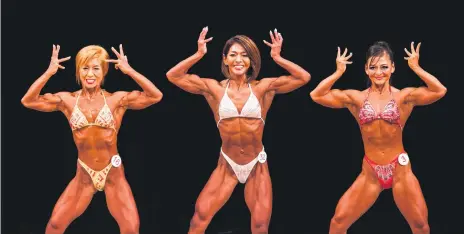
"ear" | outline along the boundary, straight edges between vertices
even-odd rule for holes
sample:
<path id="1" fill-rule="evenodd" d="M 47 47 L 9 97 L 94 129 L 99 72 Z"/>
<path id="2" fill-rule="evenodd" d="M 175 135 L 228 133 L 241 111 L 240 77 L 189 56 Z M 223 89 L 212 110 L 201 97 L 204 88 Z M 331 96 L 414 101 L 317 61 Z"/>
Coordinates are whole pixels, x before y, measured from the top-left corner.
<path id="1" fill-rule="evenodd" d="M 365 67 L 365 72 L 368 77 L 369 75 L 368 65 L 366 62 Z"/>
<path id="2" fill-rule="evenodd" d="M 223 62 L 225 66 L 229 66 L 227 64 L 227 58 L 223 53 Z"/>
<path id="3" fill-rule="evenodd" d="M 227 63 L 227 58 L 225 54 L 223 54 L 222 57 L 222 61 L 226 67 L 228 66 Z"/>
<path id="4" fill-rule="evenodd" d="M 394 73 L 395 69 L 395 65 L 396 64 L 392 63 L 392 72 L 390 73 Z"/>

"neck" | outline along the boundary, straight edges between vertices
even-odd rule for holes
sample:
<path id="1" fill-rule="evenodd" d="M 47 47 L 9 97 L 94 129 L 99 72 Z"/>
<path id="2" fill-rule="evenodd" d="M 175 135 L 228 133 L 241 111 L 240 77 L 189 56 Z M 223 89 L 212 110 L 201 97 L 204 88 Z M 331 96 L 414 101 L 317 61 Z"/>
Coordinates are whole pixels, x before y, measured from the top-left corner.
<path id="1" fill-rule="evenodd" d="M 374 84 L 371 86 L 371 90 L 374 92 L 379 92 L 377 93 L 383 94 L 384 92 L 388 92 L 390 90 L 390 86 L 388 82 L 387 82 L 382 85 L 378 85 Z"/>
<path id="2" fill-rule="evenodd" d="M 98 86 L 94 87 L 96 88 L 90 88 L 90 89 L 83 87 L 82 89 L 81 96 L 88 98 L 90 100 L 92 99 L 101 92 L 101 88 Z"/>
<path id="3" fill-rule="evenodd" d="M 230 79 L 229 78 L 230 85 L 229 83 L 229 87 L 236 88 L 239 90 L 241 89 L 239 88 L 246 86 L 248 82 L 246 77 L 245 75 L 243 76 L 238 77 L 234 77 Z"/>

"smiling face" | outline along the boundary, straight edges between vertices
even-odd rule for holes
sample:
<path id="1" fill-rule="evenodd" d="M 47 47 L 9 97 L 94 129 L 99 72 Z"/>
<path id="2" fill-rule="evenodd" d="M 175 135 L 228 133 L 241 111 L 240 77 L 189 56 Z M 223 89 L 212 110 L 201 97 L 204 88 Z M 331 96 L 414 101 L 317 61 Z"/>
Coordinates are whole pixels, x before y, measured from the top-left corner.
<path id="1" fill-rule="evenodd" d="M 109 58 L 109 56 L 105 49 L 99 46 L 87 46 L 80 50 L 76 57 L 76 77 L 78 84 L 82 84 L 82 88 L 91 89 L 101 86 L 108 71 L 108 63 L 104 60 Z"/>
<path id="2" fill-rule="evenodd" d="M 380 57 L 370 57 L 367 62 L 365 66 L 365 71 L 369 78 L 371 82 L 372 83 L 378 86 L 382 86 L 390 80 L 392 74 L 395 70 L 395 67 L 390 58 L 388 54 L 384 52 Z"/>
<path id="3" fill-rule="evenodd" d="M 250 59 L 246 51 L 240 44 L 236 43 L 230 47 L 230 48 L 228 52 L 224 57 L 224 63 L 228 68 L 229 73 L 231 77 L 232 78 L 245 76 L 246 77 L 247 72 L 250 67 L 251 60 Z"/>
<path id="4" fill-rule="evenodd" d="M 247 81 L 256 79 L 259 73 L 261 66 L 261 60 L 260 53 L 256 45 L 249 37 L 242 35 L 236 35 L 228 40 L 225 45 L 223 49 L 223 57 L 222 61 L 221 70 L 225 77 L 229 79 L 236 79 L 240 77 L 245 77 Z"/>
<path id="5" fill-rule="evenodd" d="M 371 45 L 366 54 L 365 72 L 368 76 L 369 86 L 373 84 L 377 86 L 384 86 L 387 82 L 391 85 L 391 77 L 395 70 L 394 57 L 393 53 L 388 43 L 383 41 L 378 41 Z"/>
<path id="6" fill-rule="evenodd" d="M 79 78 L 83 88 L 90 89 L 92 89 L 96 87 L 100 87 L 101 84 L 104 78 L 103 72 L 102 69 L 101 62 L 98 58 L 94 58 L 90 60 L 89 59 L 88 63 L 83 65 L 79 70 Z"/>

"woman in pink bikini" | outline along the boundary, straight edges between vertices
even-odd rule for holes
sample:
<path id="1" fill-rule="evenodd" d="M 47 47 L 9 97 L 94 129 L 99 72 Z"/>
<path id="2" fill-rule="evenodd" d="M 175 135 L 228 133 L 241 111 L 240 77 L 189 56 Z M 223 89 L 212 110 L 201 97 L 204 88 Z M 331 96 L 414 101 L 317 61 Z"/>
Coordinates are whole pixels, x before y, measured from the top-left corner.
<path id="1" fill-rule="evenodd" d="M 65 69 L 60 63 L 67 61 L 70 57 L 58 59 L 60 47 L 54 45 L 50 64 L 46 72 L 35 81 L 24 96 L 21 101 L 25 107 L 35 110 L 45 112 L 61 111 L 69 121 L 78 153 L 76 174 L 58 200 L 46 227 L 45 234 L 51 234 L 64 233 L 70 223 L 85 211 L 97 191 L 105 191 L 108 209 L 117 222 L 121 233 L 139 233 L 139 218 L 137 209 L 131 189 L 125 177 L 123 164 L 117 148 L 117 135 L 120 128 L 122 119 L 127 109 L 140 110 L 159 102 L 163 95 L 152 82 L 131 67 L 121 45 L 119 52 L 112 48 L 118 59 L 110 59 L 106 50 L 102 47 L 93 45 L 82 48 L 76 56 L 76 83 L 83 85 L 80 90 L 73 92 L 63 92 L 40 94 L 42 89 L 50 78 L 60 69 Z M 143 91 L 119 91 L 111 93 L 100 88 L 109 69 L 109 63 L 115 63 L 115 67 L 139 84 Z"/>
<path id="2" fill-rule="evenodd" d="M 310 74 L 302 68 L 290 61 L 285 59 L 280 55 L 283 39 L 282 35 L 275 30 L 270 33 L 271 42 L 264 41 L 265 44 L 271 47 L 271 56 L 276 63 L 289 72 L 289 75 L 257 80 L 261 65 L 261 59 L 259 51 L 255 43 L 248 36 L 239 35 L 232 37 L 226 42 L 222 52 L 222 62 L 221 69 L 226 79 L 221 81 L 210 78 L 201 78 L 197 75 L 187 73 L 189 69 L 203 57 L 207 51 L 206 43 L 212 40 L 212 38 L 205 39 L 208 29 L 204 27 L 197 42 L 198 51 L 169 70 L 166 75 L 169 81 L 185 91 L 195 94 L 203 95 L 212 109 L 221 138 L 222 142 L 217 166 L 196 201 L 195 212 L 190 223 L 189 234 L 195 234 L 204 233 L 213 217 L 227 201 L 231 195 L 238 182 L 245 184 L 245 200 L 251 214 L 251 233 L 267 233 L 272 211 L 272 186 L 267 161 L 267 156 L 262 141 L 265 119 L 275 94 L 288 93 L 306 84 L 310 79 Z"/>
<path id="3" fill-rule="evenodd" d="M 347 55 L 347 49 L 341 55 L 339 47 L 336 62 L 337 68 L 334 73 L 322 81 L 310 94 L 312 99 L 321 105 L 332 108 L 348 108 L 359 123 L 363 140 L 365 153 L 361 173 L 339 201 L 330 224 L 330 234 L 345 233 L 352 224 L 373 205 L 382 190 L 392 188 L 394 199 L 399 209 L 408 222 L 413 233 L 430 233 L 428 222 L 428 210 L 418 181 L 411 169 L 411 164 L 407 152 L 403 149 L 402 133 L 403 127 L 415 106 L 428 105 L 440 99 L 446 94 L 447 90 L 435 77 L 421 68 L 419 64 L 420 42 L 415 49 L 412 41 L 410 51 L 405 49 L 409 66 L 425 83 L 427 87 L 411 87 L 400 90 L 391 86 L 390 78 L 395 69 L 393 54 L 387 42 L 377 42 L 368 49 L 366 57 L 365 71 L 370 81 L 370 87 L 364 91 L 331 89 L 333 85 L 342 75 L 346 69 L 346 64 L 352 63 L 349 59 L 353 54 Z"/>

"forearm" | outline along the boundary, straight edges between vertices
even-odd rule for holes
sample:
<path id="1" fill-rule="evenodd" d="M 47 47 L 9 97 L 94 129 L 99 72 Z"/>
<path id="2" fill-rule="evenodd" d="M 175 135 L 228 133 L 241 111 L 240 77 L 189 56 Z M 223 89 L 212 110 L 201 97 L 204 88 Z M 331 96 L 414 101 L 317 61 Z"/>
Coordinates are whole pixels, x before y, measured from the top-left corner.
<path id="1" fill-rule="evenodd" d="M 39 96 L 41 91 L 45 85 L 52 76 L 52 74 L 46 72 L 38 78 L 30 87 L 26 93 L 23 97 L 21 101 L 23 104 L 26 103 L 31 102 L 38 99 Z"/>
<path id="2" fill-rule="evenodd" d="M 322 96 L 326 95 L 332 88 L 332 87 L 337 80 L 342 76 L 343 72 L 338 70 L 333 73 L 333 74 L 326 78 L 318 84 L 318 86 L 311 92 L 311 96 L 315 97 Z"/>
<path id="3" fill-rule="evenodd" d="M 205 55 L 198 52 L 196 52 L 196 53 L 187 58 L 179 63 L 168 71 L 167 74 L 168 79 L 177 78 L 181 77 L 186 74 L 187 74 L 188 70 L 202 58 Z"/>
<path id="4" fill-rule="evenodd" d="M 273 58 L 273 60 L 280 66 L 284 69 L 288 71 L 291 75 L 293 77 L 296 79 L 298 79 L 304 81 L 306 84 L 310 79 L 310 74 L 304 69 L 298 65 L 280 56 L 278 56 Z"/>
<path id="5" fill-rule="evenodd" d="M 412 69 L 426 84 L 429 90 L 433 92 L 442 92 L 446 91 L 446 87 L 442 85 L 440 81 L 434 76 L 427 72 L 419 66 L 413 68 Z"/>
<path id="6" fill-rule="evenodd" d="M 148 79 L 143 75 L 139 73 L 133 69 L 132 69 L 126 74 L 128 75 L 141 87 L 143 91 L 147 96 L 154 97 L 160 97 L 162 94 L 160 90 Z"/>

